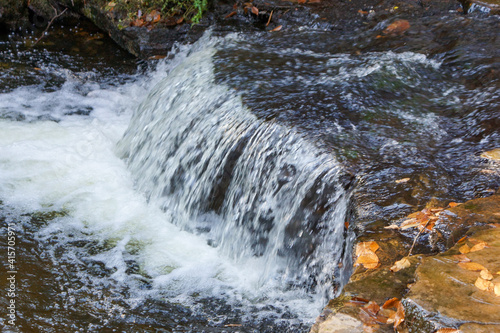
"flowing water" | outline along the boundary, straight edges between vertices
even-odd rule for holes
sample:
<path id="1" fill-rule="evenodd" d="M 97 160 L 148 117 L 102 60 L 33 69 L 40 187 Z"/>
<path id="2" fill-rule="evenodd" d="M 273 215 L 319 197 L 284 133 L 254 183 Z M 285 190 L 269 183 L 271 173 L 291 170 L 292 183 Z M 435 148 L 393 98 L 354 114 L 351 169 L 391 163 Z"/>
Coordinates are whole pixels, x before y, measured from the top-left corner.
<path id="1" fill-rule="evenodd" d="M 460 200 L 490 193 L 500 183 L 495 167 L 477 155 L 500 144 L 498 125 L 500 102 L 497 77 L 480 78 L 499 67 L 496 45 L 476 49 L 472 56 L 465 46 L 429 56 L 408 48 L 381 50 L 377 45 L 360 53 L 332 41 L 333 35 L 323 32 L 297 31 L 290 35 L 253 33 L 249 35 L 209 33 L 192 46 L 180 46 L 167 58 L 152 66 L 141 64 L 112 48 L 102 35 L 78 28 L 52 31 L 56 45 L 44 42 L 32 49 L 25 47 L 34 37 L 2 36 L 0 47 L 2 62 L 0 105 L 0 210 L 2 253 L 6 253 L 9 225 L 16 233 L 17 326 L 9 325 L 5 316 L 0 319 L 3 331 L 38 332 L 82 331 L 169 332 L 305 332 L 328 299 L 338 294 L 349 277 L 354 229 L 376 232 L 382 224 L 424 205 L 431 198 Z M 1 305 L 6 309 L 9 299 L 2 294 Z M 408 176 L 409 182 L 398 184 L 394 181 Z"/>

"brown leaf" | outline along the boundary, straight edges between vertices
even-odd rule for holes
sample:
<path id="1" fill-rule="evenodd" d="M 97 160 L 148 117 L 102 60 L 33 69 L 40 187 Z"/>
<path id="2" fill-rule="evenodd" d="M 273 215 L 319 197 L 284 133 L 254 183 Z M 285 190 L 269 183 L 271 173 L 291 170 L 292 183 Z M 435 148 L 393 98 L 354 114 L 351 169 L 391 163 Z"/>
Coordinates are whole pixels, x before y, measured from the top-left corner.
<path id="1" fill-rule="evenodd" d="M 129 24 L 132 26 L 140 27 L 144 25 L 145 24 L 144 20 L 140 19 L 137 19 L 133 21 Z"/>
<path id="2" fill-rule="evenodd" d="M 488 280 L 489 281 L 493 279 L 493 275 L 487 270 L 482 270 L 480 273 L 480 277 L 485 280 Z"/>
<path id="3" fill-rule="evenodd" d="M 242 324 L 227 324 L 225 325 L 223 326 L 225 327 L 242 327 Z"/>
<path id="4" fill-rule="evenodd" d="M 486 246 L 487 248 L 487 243 L 485 242 L 479 242 L 470 249 L 470 252 L 474 252 L 484 249 Z"/>
<path id="5" fill-rule="evenodd" d="M 404 258 L 400 260 L 395 262 L 393 266 L 389 269 L 393 272 L 397 272 L 403 269 L 410 267 L 411 265 L 410 261 L 406 258 Z"/>
<path id="6" fill-rule="evenodd" d="M 459 252 L 463 254 L 466 254 L 470 252 L 470 247 L 466 244 L 464 245 L 459 248 Z"/>
<path id="7" fill-rule="evenodd" d="M 368 312 L 373 316 L 376 316 L 380 309 L 380 307 L 376 302 L 372 301 L 371 301 L 362 308 L 366 309 L 364 310 Z"/>
<path id="8" fill-rule="evenodd" d="M 458 265 L 460 267 L 467 270 L 474 271 L 479 271 L 487 269 L 479 263 L 471 262 L 459 262 Z"/>
<path id="9" fill-rule="evenodd" d="M 459 239 L 457 243 L 460 243 L 466 240 L 468 236 L 464 236 L 460 239 Z"/>
<path id="10" fill-rule="evenodd" d="M 379 249 L 379 245 L 374 241 L 369 241 L 367 242 L 360 242 L 357 244 L 355 253 L 358 257 L 368 251 L 371 252 L 375 252 Z"/>
<path id="11" fill-rule="evenodd" d="M 461 331 L 457 329 L 453 328 L 442 328 L 438 330 L 434 333 L 460 333 Z"/>
<path id="12" fill-rule="evenodd" d="M 382 306 L 383 309 L 387 309 L 395 307 L 396 308 L 397 308 L 399 301 L 399 299 L 394 297 L 386 301 Z"/>
<path id="13" fill-rule="evenodd" d="M 275 28 L 269 31 L 272 32 L 276 32 L 281 30 L 282 29 L 282 25 L 280 25 Z"/>
<path id="14" fill-rule="evenodd" d="M 453 257 L 458 260 L 458 261 L 463 263 L 464 262 L 471 262 L 471 261 L 465 254 L 462 254 L 458 255 L 454 255 Z"/>
<path id="15" fill-rule="evenodd" d="M 148 60 L 157 60 L 162 59 L 166 57 L 166 55 L 156 55 L 148 57 Z"/>
<path id="16" fill-rule="evenodd" d="M 369 12 L 360 9 L 359 11 L 358 9 L 358 13 L 362 15 L 367 15 L 368 13 Z M 408 180 L 404 181 L 397 180 L 395 181 L 396 183 L 405 182 L 409 180 L 409 178 L 404 178 Z"/>
<path id="17" fill-rule="evenodd" d="M 229 18 L 237 14 L 237 13 L 238 12 L 234 11 L 230 13 L 225 16 L 225 19 Z"/>
<path id="18" fill-rule="evenodd" d="M 475 286 L 479 289 L 485 291 L 494 291 L 494 289 L 495 285 L 490 281 L 484 279 L 480 277 L 478 277 L 475 283 Z"/>
<path id="19" fill-rule="evenodd" d="M 372 325 L 376 325 L 377 323 L 376 318 L 375 318 L 370 314 L 372 313 L 367 312 L 364 308 L 360 308 L 359 315 L 359 319 L 365 324 Z"/>
<path id="20" fill-rule="evenodd" d="M 458 206 L 462 204 L 463 203 L 451 202 L 449 204 L 450 209 L 451 208 L 453 208 Z"/>
<path id="21" fill-rule="evenodd" d="M 259 15 L 259 11 L 257 7 L 253 6 L 251 7 L 251 11 L 254 15 L 258 16 Z"/>
<path id="22" fill-rule="evenodd" d="M 404 308 L 401 302 L 398 303 L 397 311 L 395 317 L 394 326 L 392 326 L 396 329 L 404 320 L 405 314 Z"/>
<path id="23" fill-rule="evenodd" d="M 184 21 L 184 17 L 182 17 L 177 20 L 176 21 L 176 22 L 178 25 L 182 23 Z"/>
<path id="24" fill-rule="evenodd" d="M 388 26 L 383 32 L 384 34 L 389 35 L 395 35 L 404 33 L 404 32 L 410 28 L 410 23 L 406 20 L 397 20 Z"/>

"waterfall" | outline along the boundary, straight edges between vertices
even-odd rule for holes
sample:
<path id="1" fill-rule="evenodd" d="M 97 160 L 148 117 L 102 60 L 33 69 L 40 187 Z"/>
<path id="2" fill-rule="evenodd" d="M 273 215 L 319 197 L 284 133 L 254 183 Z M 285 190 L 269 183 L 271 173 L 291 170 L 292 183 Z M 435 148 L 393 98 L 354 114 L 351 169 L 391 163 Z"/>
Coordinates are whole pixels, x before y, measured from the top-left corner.
<path id="1" fill-rule="evenodd" d="M 199 235 L 224 256 L 237 263 L 258 260 L 259 285 L 263 285 L 270 279 L 278 280 L 283 289 L 301 288 L 322 298 L 331 297 L 333 283 L 342 284 L 345 277 L 343 272 L 349 264 L 340 269 L 346 246 L 346 232 L 344 223 L 347 219 L 349 199 L 349 178 L 331 153 L 322 151 L 295 130 L 274 122 L 257 118 L 242 102 L 242 94 L 214 81 L 213 56 L 222 43 L 214 39 L 206 38 L 195 46 L 193 50 L 170 70 L 165 78 L 155 87 L 133 115 L 130 124 L 118 146 L 120 156 L 125 159 L 136 182 L 136 188 L 145 195 L 149 202 L 160 207 L 171 216 L 173 223 L 185 230 Z"/>

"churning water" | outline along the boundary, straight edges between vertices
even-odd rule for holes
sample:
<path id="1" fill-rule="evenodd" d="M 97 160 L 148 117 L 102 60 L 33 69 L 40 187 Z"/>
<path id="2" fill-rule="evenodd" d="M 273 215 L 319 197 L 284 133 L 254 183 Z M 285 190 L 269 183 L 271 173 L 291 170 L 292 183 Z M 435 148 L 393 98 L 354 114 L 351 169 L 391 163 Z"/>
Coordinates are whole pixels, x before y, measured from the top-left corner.
<path id="1" fill-rule="evenodd" d="M 355 178 L 342 167 L 360 159 L 373 168 L 370 203 L 375 206 L 377 193 L 384 193 L 384 200 L 392 195 L 379 188 L 386 162 L 397 177 L 414 173 L 434 172 L 433 165 L 424 167 L 415 138 L 425 145 L 431 132 L 433 143 L 448 141 L 441 115 L 418 107 L 429 103 L 456 110 L 461 102 L 445 96 L 467 90 L 453 80 L 442 84 L 441 62 L 413 52 L 375 52 L 360 56 L 281 47 L 262 50 L 254 43 L 249 53 L 244 36 L 212 37 L 208 34 L 192 46 L 180 46 L 172 57 L 146 73 L 104 80 L 91 71 L 70 70 L 56 66 L 41 67 L 60 83 L 52 85 L 27 85 L 6 89 L 0 95 L 0 199 L 4 223 L 14 223 L 26 249 L 24 261 L 33 256 L 34 269 L 27 262 L 19 276 L 28 284 L 35 284 L 29 279 L 40 278 L 46 291 L 23 296 L 22 301 L 36 305 L 19 310 L 22 321 L 35 313 L 37 330 L 53 327 L 87 331 L 107 329 L 143 330 L 162 328 L 168 331 L 236 330 L 243 323 L 241 330 L 254 332 L 305 331 L 330 297 L 334 296 L 347 281 L 351 267 L 352 227 L 347 229 L 352 212 L 351 201 Z M 402 94 L 423 90 L 433 95 L 429 98 L 403 101 Z M 475 91 L 473 95 L 491 102 L 498 96 L 491 91 Z M 492 132 L 480 144 L 489 145 L 498 137 Z M 398 203 L 399 212 L 408 210 L 411 205 Z M 441 84 L 427 87 L 422 84 L 430 79 Z M 399 134 L 401 126 L 413 126 L 404 134 Z"/>

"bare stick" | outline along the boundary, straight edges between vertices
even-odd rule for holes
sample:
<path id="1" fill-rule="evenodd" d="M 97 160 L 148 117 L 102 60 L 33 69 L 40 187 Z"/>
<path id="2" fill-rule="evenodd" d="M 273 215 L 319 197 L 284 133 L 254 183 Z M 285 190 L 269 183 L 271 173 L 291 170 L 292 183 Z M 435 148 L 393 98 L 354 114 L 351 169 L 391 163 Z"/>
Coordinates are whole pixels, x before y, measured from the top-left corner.
<path id="1" fill-rule="evenodd" d="M 430 218 L 426 223 L 424 227 L 419 231 L 414 240 L 409 252 L 408 257 L 411 256 L 412 251 L 415 245 L 417 240 L 420 235 L 426 228 L 430 221 Z"/>
<path id="2" fill-rule="evenodd" d="M 56 19 L 64 14 L 67 10 L 67 8 L 64 9 L 61 13 L 57 14 L 57 9 L 52 6 L 52 7 L 54 10 L 56 15 L 51 19 L 46 28 L 43 32 L 42 34 L 35 42 L 32 46 L 33 47 L 43 38 L 54 21 Z"/>

